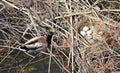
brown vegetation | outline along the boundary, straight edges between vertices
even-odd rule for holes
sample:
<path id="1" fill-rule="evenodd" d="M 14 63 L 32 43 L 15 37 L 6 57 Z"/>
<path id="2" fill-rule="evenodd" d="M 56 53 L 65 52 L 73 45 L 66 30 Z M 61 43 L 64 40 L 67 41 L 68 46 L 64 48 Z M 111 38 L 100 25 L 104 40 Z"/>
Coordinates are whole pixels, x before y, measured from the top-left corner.
<path id="1" fill-rule="evenodd" d="M 115 73 L 120 71 L 120 4 L 119 0 L 0 0 L 0 73 L 19 73 L 17 72 L 24 73 L 58 73 L 111 73 Z M 51 48 L 48 48 L 48 51 L 42 51 L 35 53 L 31 54 L 24 52 L 20 51 L 20 46 L 28 40 L 36 36 L 45 35 L 50 29 L 55 29 L 56 33 L 53 38 Z M 92 31 L 93 38 L 89 40 L 84 37 L 80 34 L 80 32 L 84 26 L 89 26 Z M 44 71 L 39 70 L 42 68 L 44 68 Z M 33 57 L 35 58 L 30 58 Z"/>

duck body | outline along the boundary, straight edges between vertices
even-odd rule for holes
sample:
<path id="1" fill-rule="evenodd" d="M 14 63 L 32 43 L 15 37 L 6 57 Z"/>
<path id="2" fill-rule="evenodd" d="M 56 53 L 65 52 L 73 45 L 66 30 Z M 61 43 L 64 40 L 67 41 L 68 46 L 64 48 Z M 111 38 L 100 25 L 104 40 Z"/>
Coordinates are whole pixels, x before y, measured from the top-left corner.
<path id="1" fill-rule="evenodd" d="M 43 51 L 48 50 L 46 49 L 50 46 L 52 37 L 53 36 L 53 32 L 49 32 L 47 35 L 47 37 L 42 36 L 38 36 L 33 38 L 29 40 L 21 46 L 21 49 L 25 49 L 26 51 L 26 52 L 30 53 L 39 51 Z"/>

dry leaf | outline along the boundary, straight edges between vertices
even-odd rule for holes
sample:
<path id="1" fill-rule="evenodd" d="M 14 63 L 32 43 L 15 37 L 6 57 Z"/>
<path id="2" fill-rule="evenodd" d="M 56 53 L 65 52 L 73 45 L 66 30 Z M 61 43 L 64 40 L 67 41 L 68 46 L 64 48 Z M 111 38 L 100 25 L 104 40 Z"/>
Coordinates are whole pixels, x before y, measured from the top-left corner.
<path id="1" fill-rule="evenodd" d="M 11 49 L 9 48 L 1 48 L 0 50 L 0 54 L 2 54 L 6 53 Z"/>
<path id="2" fill-rule="evenodd" d="M 70 35 L 66 36 L 68 37 L 63 41 L 63 43 L 62 47 L 67 48 L 71 48 L 72 46 L 72 39 Z"/>
<path id="3" fill-rule="evenodd" d="M 71 71 L 71 66 L 67 66 L 69 65 L 65 66 L 65 69 L 69 71 L 70 73 Z"/>

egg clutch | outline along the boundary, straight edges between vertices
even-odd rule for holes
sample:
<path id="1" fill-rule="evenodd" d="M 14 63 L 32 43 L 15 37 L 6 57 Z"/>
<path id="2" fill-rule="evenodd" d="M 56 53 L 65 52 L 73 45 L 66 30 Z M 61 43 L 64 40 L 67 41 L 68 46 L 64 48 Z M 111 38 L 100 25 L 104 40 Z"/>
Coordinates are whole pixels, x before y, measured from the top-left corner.
<path id="1" fill-rule="evenodd" d="M 84 26 L 82 30 L 81 32 L 80 30 L 80 34 L 87 39 L 92 39 L 93 37 L 92 33 L 93 33 L 91 29 L 87 26 Z"/>

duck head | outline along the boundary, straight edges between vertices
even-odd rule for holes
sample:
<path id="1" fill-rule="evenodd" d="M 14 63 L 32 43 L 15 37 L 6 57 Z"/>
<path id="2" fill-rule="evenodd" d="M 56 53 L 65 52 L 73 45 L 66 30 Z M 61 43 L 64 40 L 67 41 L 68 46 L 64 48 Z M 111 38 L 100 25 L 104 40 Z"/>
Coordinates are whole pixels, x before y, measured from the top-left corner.
<path id="1" fill-rule="evenodd" d="M 46 40 L 48 44 L 48 46 L 49 48 L 51 44 L 51 40 L 55 32 L 53 31 L 49 31 L 47 35 Z"/>

